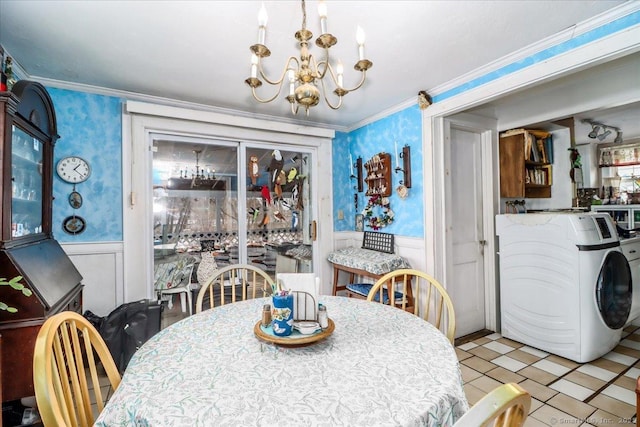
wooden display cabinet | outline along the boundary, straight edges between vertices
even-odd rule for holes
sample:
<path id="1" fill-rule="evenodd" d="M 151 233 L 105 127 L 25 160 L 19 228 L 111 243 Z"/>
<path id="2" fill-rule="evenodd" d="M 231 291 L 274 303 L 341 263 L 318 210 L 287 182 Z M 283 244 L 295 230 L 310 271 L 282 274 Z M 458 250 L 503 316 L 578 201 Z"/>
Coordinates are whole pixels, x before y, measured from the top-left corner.
<path id="1" fill-rule="evenodd" d="M 1 397 L 3 401 L 10 401 L 34 395 L 32 367 L 34 344 L 41 326 L 48 317 L 64 310 L 82 311 L 82 277 L 62 248 L 52 235 L 52 204 L 53 160 L 54 144 L 58 138 L 56 119 L 53 103 L 44 86 L 36 82 L 23 80 L 17 82 L 9 92 L 0 92 L 0 133 L 2 140 L 0 147 L 0 195 L 2 199 L 0 210 L 0 277 L 7 279 L 22 275 L 21 283 L 33 292 L 28 297 L 8 286 L 0 286 L 0 301 L 17 309 L 16 314 L 0 310 L 0 334 L 2 338 L 0 373 Z"/>
<path id="2" fill-rule="evenodd" d="M 550 160 L 553 153 L 548 132 L 536 130 L 526 130 L 522 129 L 502 134 L 499 143 L 500 171 L 500 196 L 511 198 L 550 198 L 552 185 L 552 167 Z"/>
<path id="3" fill-rule="evenodd" d="M 392 167 L 390 154 L 386 153 L 379 153 L 366 162 L 364 166 L 366 173 L 364 180 L 367 184 L 368 188 L 366 192 L 366 196 L 370 196 L 378 194 L 384 197 L 390 196 L 392 192 L 391 177 L 391 171 Z"/>

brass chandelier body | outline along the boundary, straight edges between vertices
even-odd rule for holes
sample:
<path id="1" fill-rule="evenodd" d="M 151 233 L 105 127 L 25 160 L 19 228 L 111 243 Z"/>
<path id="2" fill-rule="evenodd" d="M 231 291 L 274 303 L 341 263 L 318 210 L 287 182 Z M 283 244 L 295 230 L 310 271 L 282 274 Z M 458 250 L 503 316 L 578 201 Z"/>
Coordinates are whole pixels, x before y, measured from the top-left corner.
<path id="1" fill-rule="evenodd" d="M 361 72 L 360 82 L 354 87 L 349 89 L 344 88 L 342 64 L 338 63 L 335 71 L 329 61 L 329 49 L 337 43 L 337 38 L 326 31 L 326 9 L 324 2 L 320 2 L 319 10 L 321 19 L 321 26 L 323 33 L 315 41 L 316 45 L 324 50 L 324 58 L 319 61 L 309 52 L 309 41 L 314 36 L 306 27 L 306 11 L 305 0 L 301 1 L 303 17 L 301 29 L 295 33 L 295 38 L 299 41 L 299 58 L 291 55 L 287 60 L 279 78 L 275 80 L 269 79 L 264 72 L 262 65 L 262 59 L 268 57 L 271 53 L 264 43 L 266 28 L 266 12 L 263 5 L 259 15 L 259 28 L 258 43 L 250 46 L 252 57 L 251 76 L 244 81 L 251 87 L 253 96 L 258 102 L 267 103 L 276 99 L 279 95 L 286 80 L 289 80 L 289 93 L 286 97 L 290 104 L 292 113 L 296 115 L 301 105 L 309 116 L 309 108 L 317 105 L 320 101 L 321 94 L 328 106 L 335 110 L 341 108 L 344 95 L 360 88 L 366 80 L 366 71 L 373 66 L 371 61 L 364 58 L 364 35 L 359 27 L 358 31 L 359 59 L 354 66 L 354 69 Z M 262 98 L 257 95 L 256 89 L 262 85 L 262 80 L 273 86 L 277 86 L 277 92 L 270 98 Z M 325 84 L 325 77 L 329 77 L 334 87 L 333 93 L 337 96 L 337 103 L 332 104 L 327 96 L 327 88 Z M 319 81 L 322 91 L 317 87 Z"/>

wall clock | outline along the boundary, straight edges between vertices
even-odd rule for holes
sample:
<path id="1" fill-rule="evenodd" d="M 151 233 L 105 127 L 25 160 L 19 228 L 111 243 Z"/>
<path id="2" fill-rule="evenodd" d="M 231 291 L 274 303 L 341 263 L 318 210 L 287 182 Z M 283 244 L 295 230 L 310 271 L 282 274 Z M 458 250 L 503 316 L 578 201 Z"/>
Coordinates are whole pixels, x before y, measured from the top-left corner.
<path id="1" fill-rule="evenodd" d="M 91 173 L 91 169 L 89 163 L 85 160 L 77 156 L 69 156 L 63 158 L 57 163 L 56 170 L 57 174 L 63 181 L 74 184 L 83 182 L 87 180 Z"/>

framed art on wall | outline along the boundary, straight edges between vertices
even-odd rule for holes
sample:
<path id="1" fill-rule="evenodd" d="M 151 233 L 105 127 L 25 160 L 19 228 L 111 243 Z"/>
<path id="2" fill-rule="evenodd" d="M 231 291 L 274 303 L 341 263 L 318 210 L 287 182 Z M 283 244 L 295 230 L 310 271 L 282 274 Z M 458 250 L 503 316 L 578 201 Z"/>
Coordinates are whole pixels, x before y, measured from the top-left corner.
<path id="1" fill-rule="evenodd" d="M 364 216 L 361 214 L 356 214 L 355 219 L 355 230 L 361 232 L 363 231 L 364 227 Z"/>

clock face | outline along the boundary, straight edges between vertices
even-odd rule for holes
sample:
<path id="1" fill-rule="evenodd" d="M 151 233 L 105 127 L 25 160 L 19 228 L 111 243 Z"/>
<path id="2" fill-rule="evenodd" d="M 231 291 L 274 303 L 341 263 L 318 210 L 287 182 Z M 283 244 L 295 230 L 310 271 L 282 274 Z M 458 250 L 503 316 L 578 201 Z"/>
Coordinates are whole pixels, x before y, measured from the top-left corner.
<path id="1" fill-rule="evenodd" d="M 89 164 L 82 158 L 75 156 L 70 156 L 64 158 L 59 161 L 56 167 L 57 173 L 62 180 L 71 183 L 78 183 L 83 182 L 89 178 L 91 171 Z"/>

